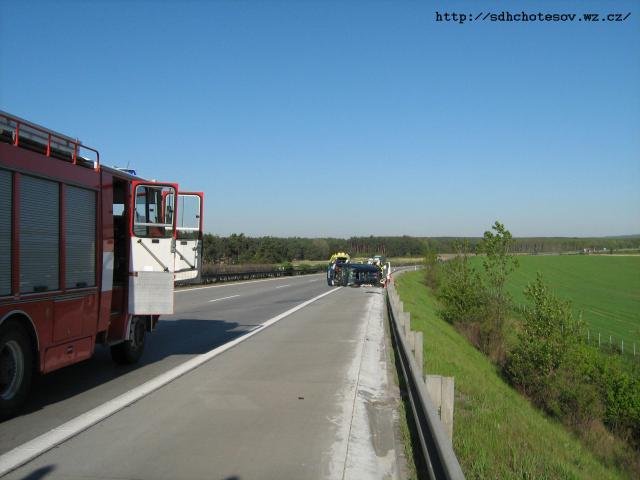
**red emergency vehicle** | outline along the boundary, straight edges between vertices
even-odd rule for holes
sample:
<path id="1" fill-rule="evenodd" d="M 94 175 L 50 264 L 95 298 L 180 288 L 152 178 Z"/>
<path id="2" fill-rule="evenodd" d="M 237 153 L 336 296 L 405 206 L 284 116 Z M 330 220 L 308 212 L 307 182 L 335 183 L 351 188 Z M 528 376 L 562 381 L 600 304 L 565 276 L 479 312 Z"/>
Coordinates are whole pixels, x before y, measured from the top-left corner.
<path id="1" fill-rule="evenodd" d="M 98 151 L 77 140 L 0 111 L 0 417 L 12 413 L 26 399 L 34 372 L 46 373 L 89 358 L 98 344 L 110 347 L 113 359 L 120 363 L 135 363 L 144 349 L 145 333 L 154 330 L 160 314 L 173 314 L 174 279 L 193 280 L 200 276 L 203 197 L 201 192 L 179 192 L 177 184 L 144 180 L 131 172 L 101 165 Z"/>

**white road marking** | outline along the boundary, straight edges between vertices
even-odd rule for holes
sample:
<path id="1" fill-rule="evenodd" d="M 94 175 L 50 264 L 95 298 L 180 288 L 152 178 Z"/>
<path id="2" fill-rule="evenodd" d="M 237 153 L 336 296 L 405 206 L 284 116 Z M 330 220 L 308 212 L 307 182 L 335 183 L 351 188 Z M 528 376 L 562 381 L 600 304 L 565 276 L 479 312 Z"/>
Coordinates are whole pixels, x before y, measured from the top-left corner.
<path id="1" fill-rule="evenodd" d="M 235 295 L 219 298 L 217 299 L 209 300 L 209 303 L 220 301 L 237 297 L 241 296 L 238 294 L 239 295 Z"/>
<path id="2" fill-rule="evenodd" d="M 277 277 L 275 278 L 271 278 L 259 280 L 255 280 L 240 282 L 231 282 L 220 285 L 214 285 L 202 287 L 188 288 L 181 289 L 175 290 L 175 294 L 183 293 L 200 290 L 202 289 L 219 288 L 230 286 L 250 284 L 271 281 L 280 280 L 284 279 L 281 277 Z M 309 274 L 312 275 L 322 275 L 320 274 Z"/>
<path id="3" fill-rule="evenodd" d="M 217 356 L 243 342 L 281 320 L 302 309 L 323 297 L 336 292 L 340 289 L 333 289 L 306 301 L 270 319 L 244 335 L 210 351 L 195 357 L 111 400 L 27 442 L 0 456 L 0 477 L 21 466 L 128 406 L 171 382 Z"/>
<path id="4" fill-rule="evenodd" d="M 283 285 L 275 287 L 277 289 L 287 287 L 291 285 L 289 284 L 285 284 L 287 285 Z"/>

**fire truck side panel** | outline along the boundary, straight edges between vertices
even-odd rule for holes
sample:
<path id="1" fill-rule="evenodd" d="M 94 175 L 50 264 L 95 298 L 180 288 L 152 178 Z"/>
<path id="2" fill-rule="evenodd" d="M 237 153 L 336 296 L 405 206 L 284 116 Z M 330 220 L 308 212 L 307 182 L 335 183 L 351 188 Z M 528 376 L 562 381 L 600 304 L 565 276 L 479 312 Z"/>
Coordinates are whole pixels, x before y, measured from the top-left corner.
<path id="1" fill-rule="evenodd" d="M 0 322 L 11 319 L 20 321 L 32 336 L 39 355 L 39 371 L 48 372 L 88 357 L 92 354 L 98 322 L 98 293 L 101 269 L 97 261 L 100 245 L 96 238 L 100 227 L 99 203 L 99 173 L 89 168 L 84 168 L 5 143 L 0 142 L 0 170 L 4 178 L 11 177 L 11 196 L 2 199 L 2 208 L 11 211 L 11 272 L 10 292 L 0 292 Z"/>
<path id="2" fill-rule="evenodd" d="M 87 337 L 46 349 L 44 364 L 43 373 L 47 373 L 91 357 L 93 353 L 94 345 L 94 337 Z"/>
<path id="3" fill-rule="evenodd" d="M 97 293 L 92 292 L 87 294 L 57 299 L 53 300 L 53 316 L 54 320 L 53 335 L 53 343 L 56 344 L 66 340 L 83 336 L 88 336 L 95 335 L 96 331 L 98 313 L 97 304 L 98 302 Z"/>

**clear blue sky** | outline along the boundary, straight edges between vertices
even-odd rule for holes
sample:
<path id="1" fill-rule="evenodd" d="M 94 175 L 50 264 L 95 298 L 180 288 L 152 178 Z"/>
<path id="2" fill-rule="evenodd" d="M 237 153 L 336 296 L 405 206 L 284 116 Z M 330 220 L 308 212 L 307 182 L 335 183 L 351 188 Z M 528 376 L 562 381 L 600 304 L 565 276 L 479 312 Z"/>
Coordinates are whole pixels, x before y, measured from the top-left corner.
<path id="1" fill-rule="evenodd" d="M 101 1 L 0 1 L 0 108 L 70 135 L 100 149 L 104 164 L 132 166 L 144 177 L 180 182 L 181 188 L 206 191 L 206 230 L 213 233 L 287 236 L 416 235 L 480 235 L 498 218 L 516 235 L 610 235 L 640 233 L 640 2 L 530 1 L 417 2 Z M 626 23 L 434 23 L 434 11 L 497 12 L 508 9 L 513 12 L 632 13 Z"/>

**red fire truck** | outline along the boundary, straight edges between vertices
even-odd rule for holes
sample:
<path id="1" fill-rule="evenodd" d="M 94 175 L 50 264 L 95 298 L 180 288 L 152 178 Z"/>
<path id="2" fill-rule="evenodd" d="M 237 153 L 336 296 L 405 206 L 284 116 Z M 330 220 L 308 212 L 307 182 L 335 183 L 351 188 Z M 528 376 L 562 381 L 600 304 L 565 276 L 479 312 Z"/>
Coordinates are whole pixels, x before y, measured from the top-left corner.
<path id="1" fill-rule="evenodd" d="M 173 314 L 174 279 L 193 280 L 200 276 L 203 197 L 202 192 L 179 192 L 177 184 L 145 180 L 128 171 L 101 165 L 98 151 L 77 140 L 0 111 L 0 417 L 10 414 L 26 399 L 34 372 L 46 373 L 91 357 L 97 344 L 109 346 L 114 360 L 119 363 L 135 363 L 143 352 L 145 333 L 154 330 L 160 314 Z"/>

